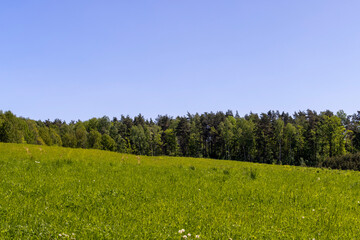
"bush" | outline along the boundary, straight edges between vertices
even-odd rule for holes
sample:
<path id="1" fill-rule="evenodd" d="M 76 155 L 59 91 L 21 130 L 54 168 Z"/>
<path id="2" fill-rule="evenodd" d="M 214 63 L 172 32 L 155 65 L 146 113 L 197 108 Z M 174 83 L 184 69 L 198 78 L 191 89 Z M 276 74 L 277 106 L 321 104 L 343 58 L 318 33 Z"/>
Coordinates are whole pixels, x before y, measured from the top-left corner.
<path id="1" fill-rule="evenodd" d="M 354 170 L 359 171 L 360 169 L 360 153 L 355 153 L 357 154 L 348 154 L 340 156 L 332 157 L 330 157 L 321 162 L 320 162 L 319 166 L 321 167 L 325 167 L 335 169 L 350 170 Z"/>

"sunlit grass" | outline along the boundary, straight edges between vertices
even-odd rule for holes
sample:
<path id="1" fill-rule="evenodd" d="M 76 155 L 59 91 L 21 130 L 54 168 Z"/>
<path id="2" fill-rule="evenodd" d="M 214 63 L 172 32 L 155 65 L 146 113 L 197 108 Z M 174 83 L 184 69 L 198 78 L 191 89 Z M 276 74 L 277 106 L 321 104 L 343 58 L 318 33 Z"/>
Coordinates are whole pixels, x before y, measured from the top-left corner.
<path id="1" fill-rule="evenodd" d="M 358 172 L 257 164 L 239 162 L 189 158 L 136 156 L 103 151 L 0 143 L 0 239 L 175 239 L 180 239 L 187 235 L 188 239 L 193 239 L 197 236 L 201 239 L 294 239 L 350 239 L 360 237 L 360 201 L 360 176 Z"/>

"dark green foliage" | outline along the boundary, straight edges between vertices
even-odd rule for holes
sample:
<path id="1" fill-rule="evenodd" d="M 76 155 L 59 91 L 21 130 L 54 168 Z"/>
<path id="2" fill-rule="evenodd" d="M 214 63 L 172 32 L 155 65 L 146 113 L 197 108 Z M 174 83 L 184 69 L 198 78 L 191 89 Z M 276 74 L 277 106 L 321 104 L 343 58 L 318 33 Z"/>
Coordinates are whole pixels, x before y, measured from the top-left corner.
<path id="1" fill-rule="evenodd" d="M 70 125 L 64 124 L 60 127 L 60 135 L 62 140 L 63 146 L 68 147 L 73 147 L 73 148 L 77 146 L 77 140 L 75 134 L 74 128 L 74 124 L 70 124 L 72 123 L 68 124 Z"/>
<path id="2" fill-rule="evenodd" d="M 32 120 L 26 119 L 25 121 L 27 125 L 27 127 L 25 131 L 24 132 L 24 139 L 26 143 L 31 144 L 44 144 L 44 143 L 40 136 L 36 122 Z"/>
<path id="3" fill-rule="evenodd" d="M 190 130 L 190 124 L 186 117 L 179 117 L 177 126 L 175 130 L 179 145 L 181 154 L 183 156 L 189 156 L 189 150 Z"/>
<path id="4" fill-rule="evenodd" d="M 123 116 L 119 119 L 115 117 L 111 120 L 106 116 L 99 118 L 93 118 L 85 122 L 80 121 L 67 123 L 58 119 L 51 121 L 35 121 L 16 116 L 9 111 L 4 113 L 0 110 L 0 141 L 5 142 L 39 144 L 44 145 L 53 145 L 76 148 L 90 148 L 153 156 L 165 155 L 174 156 L 187 156 L 247 161 L 272 164 L 279 164 L 309 166 L 317 166 L 321 163 L 339 161 L 343 161 L 336 157 L 351 153 L 360 152 L 360 111 L 355 114 L 347 116 L 343 111 L 339 111 L 335 114 L 328 110 L 319 114 L 311 110 L 295 112 L 292 116 L 287 113 L 276 111 L 258 114 L 251 113 L 242 117 L 229 110 L 225 114 L 222 112 L 197 114 L 193 115 L 189 113 L 185 116 L 173 118 L 167 115 L 159 116 L 155 121 L 146 119 L 140 114 L 133 118 Z M 338 163 L 339 167 L 343 167 L 342 163 Z M 332 166 L 338 166 L 332 162 Z"/>
<path id="5" fill-rule="evenodd" d="M 24 128 L 26 125 L 21 124 L 22 120 L 18 118 L 13 114 L 9 111 L 8 111 L 3 114 L 0 115 L 0 140 L 1 142 L 5 142 L 12 143 L 10 142 L 16 143 L 20 143 L 24 142 L 24 138 L 23 131 L 25 130 Z"/>
<path id="6" fill-rule="evenodd" d="M 319 164 L 320 167 L 330 168 L 335 169 L 350 170 L 354 170 L 359 171 L 360 169 L 360 153 L 355 153 L 357 154 L 348 154 L 340 156 L 333 157 L 329 157 Z"/>
<path id="7" fill-rule="evenodd" d="M 75 135 L 78 149 L 79 148 L 87 148 L 88 144 L 87 136 L 88 134 L 84 125 L 82 122 L 77 122 L 75 126 Z"/>
<path id="8" fill-rule="evenodd" d="M 97 149 L 102 149 L 102 137 L 100 133 L 96 130 L 91 130 L 89 134 L 88 140 L 88 144 L 90 148 Z"/>
<path id="9" fill-rule="evenodd" d="M 132 149 L 132 153 L 139 155 L 143 155 L 148 154 L 149 148 L 148 136 L 148 132 L 146 131 L 142 125 L 136 125 L 131 127 L 130 137 Z"/>
<path id="10" fill-rule="evenodd" d="M 39 130 L 40 137 L 41 137 L 46 145 L 51 146 L 52 144 L 52 140 L 49 133 L 49 128 L 45 127 L 40 127 Z"/>
<path id="11" fill-rule="evenodd" d="M 177 155 L 178 151 L 178 143 L 176 135 L 174 131 L 175 130 L 168 128 L 170 129 L 165 130 L 164 132 L 164 136 L 163 140 L 164 144 L 164 152 L 166 155 L 175 156 Z"/>
<path id="12" fill-rule="evenodd" d="M 116 149 L 116 143 L 109 135 L 105 134 L 103 136 L 102 134 L 101 141 L 102 149 L 104 150 L 115 151 Z"/>
<path id="13" fill-rule="evenodd" d="M 256 179 L 257 175 L 257 171 L 254 169 L 250 169 L 249 174 L 249 175 L 252 180 Z"/>
<path id="14" fill-rule="evenodd" d="M 103 118 L 98 119 L 97 124 L 98 122 L 98 127 L 97 125 L 98 131 L 102 134 L 109 134 L 110 129 L 111 125 L 111 123 L 109 117 L 105 116 L 101 117 Z"/>

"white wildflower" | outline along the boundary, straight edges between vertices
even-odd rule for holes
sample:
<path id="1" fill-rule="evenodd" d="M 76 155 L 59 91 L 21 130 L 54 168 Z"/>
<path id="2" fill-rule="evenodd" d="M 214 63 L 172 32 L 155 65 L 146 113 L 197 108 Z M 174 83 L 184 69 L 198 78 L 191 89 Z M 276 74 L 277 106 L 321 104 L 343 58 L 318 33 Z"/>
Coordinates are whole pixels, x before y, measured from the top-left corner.
<path id="1" fill-rule="evenodd" d="M 39 161 L 35 161 L 35 163 L 41 163 Z"/>
<path id="2" fill-rule="evenodd" d="M 185 232 L 185 229 L 182 229 L 178 231 L 178 233 L 182 233 Z"/>
<path id="3" fill-rule="evenodd" d="M 190 238 L 191 234 L 190 233 L 187 234 Z"/>
<path id="4" fill-rule="evenodd" d="M 200 235 L 196 235 L 195 238 L 200 238 Z"/>
<path id="5" fill-rule="evenodd" d="M 187 235 L 183 235 L 183 238 L 186 239 L 187 237 Z"/>

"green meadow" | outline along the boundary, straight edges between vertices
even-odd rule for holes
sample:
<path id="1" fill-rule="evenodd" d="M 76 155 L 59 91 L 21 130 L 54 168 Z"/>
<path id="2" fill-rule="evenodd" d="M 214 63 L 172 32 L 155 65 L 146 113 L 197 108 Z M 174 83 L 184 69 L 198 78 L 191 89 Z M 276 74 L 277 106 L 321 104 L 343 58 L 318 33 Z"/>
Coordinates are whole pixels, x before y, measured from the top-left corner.
<path id="1" fill-rule="evenodd" d="M 0 239 L 185 239 L 213 239 L 355 239 L 360 237 L 360 172 L 289 166 L 269 165 L 232 161 L 193 158 L 136 156 L 105 151 L 17 144 L 0 143 Z"/>

